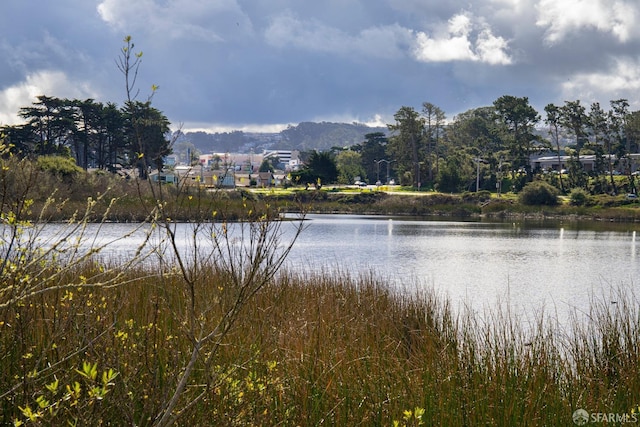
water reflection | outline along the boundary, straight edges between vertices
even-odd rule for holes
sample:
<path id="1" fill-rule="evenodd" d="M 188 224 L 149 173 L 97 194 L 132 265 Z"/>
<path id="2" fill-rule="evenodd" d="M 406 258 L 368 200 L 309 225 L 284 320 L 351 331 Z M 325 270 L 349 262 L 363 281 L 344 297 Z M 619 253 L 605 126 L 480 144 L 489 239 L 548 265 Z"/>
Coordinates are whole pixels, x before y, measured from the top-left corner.
<path id="1" fill-rule="evenodd" d="M 415 283 L 411 278 L 417 278 L 426 285 L 433 286 L 451 296 L 453 300 L 477 307 L 491 306 L 508 295 L 513 308 L 525 310 L 530 308 L 551 307 L 556 311 L 579 305 L 586 308 L 592 295 L 612 286 L 635 286 L 634 280 L 640 273 L 635 244 L 635 224 L 618 225 L 608 228 L 598 223 L 594 228 L 587 225 L 555 222 L 493 222 L 431 221 L 355 216 L 311 216 L 310 227 L 300 240 L 290 260 L 295 264 L 297 249 L 307 253 L 311 250 L 318 251 L 313 263 L 328 268 L 339 266 L 353 271 L 375 271 L 394 278 L 396 285 L 400 287 Z M 335 240 L 323 241 L 326 235 L 341 237 Z"/>

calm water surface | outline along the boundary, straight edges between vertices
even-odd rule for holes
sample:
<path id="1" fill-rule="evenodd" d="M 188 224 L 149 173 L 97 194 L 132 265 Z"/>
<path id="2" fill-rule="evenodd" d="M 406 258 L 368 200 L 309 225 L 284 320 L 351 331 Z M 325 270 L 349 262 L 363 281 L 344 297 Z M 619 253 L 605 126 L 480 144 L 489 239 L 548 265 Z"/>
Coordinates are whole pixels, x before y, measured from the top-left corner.
<path id="1" fill-rule="evenodd" d="M 352 272 L 374 271 L 391 278 L 397 287 L 414 289 L 418 286 L 430 286 L 450 297 L 454 304 L 464 304 L 478 310 L 509 302 L 515 310 L 535 311 L 543 308 L 547 311 L 565 313 L 573 307 L 586 311 L 592 296 L 609 298 L 611 289 L 626 288 L 637 289 L 640 269 L 636 230 L 640 226 L 632 224 L 609 229 L 602 227 L 597 231 L 575 223 L 553 223 L 430 221 L 364 216 L 341 216 L 311 215 L 308 228 L 297 243 L 291 262 L 300 264 L 299 254 L 304 253 L 304 264 L 331 268 L 341 266 Z"/>
<path id="2" fill-rule="evenodd" d="M 305 228 L 288 259 L 288 267 L 319 272 L 344 271 L 354 274 L 374 272 L 386 278 L 398 289 L 412 291 L 422 287 L 433 287 L 440 293 L 448 296 L 455 305 L 463 304 L 479 311 L 501 304 L 509 304 L 517 311 L 534 312 L 541 309 L 562 315 L 573 307 L 586 311 L 593 296 L 611 298 L 610 291 L 621 287 L 639 291 L 640 266 L 636 231 L 640 226 L 631 224 L 613 227 L 562 223 L 433 221 L 373 216 L 338 215 L 308 215 Z M 110 224 L 101 226 L 97 244 L 113 241 L 134 227 L 128 224 Z M 111 243 L 110 252 L 124 257 L 133 251 L 142 233 Z M 183 236 L 189 236 L 190 224 L 179 224 Z"/>

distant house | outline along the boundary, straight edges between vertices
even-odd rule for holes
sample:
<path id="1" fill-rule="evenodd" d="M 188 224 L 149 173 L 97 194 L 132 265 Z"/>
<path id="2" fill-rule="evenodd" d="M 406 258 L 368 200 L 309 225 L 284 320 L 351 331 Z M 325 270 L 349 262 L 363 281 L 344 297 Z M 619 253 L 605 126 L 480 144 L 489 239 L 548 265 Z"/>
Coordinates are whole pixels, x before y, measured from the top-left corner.
<path id="1" fill-rule="evenodd" d="M 178 181 L 183 185 L 202 185 L 205 181 L 204 172 L 202 168 L 199 166 L 180 165 L 175 167 L 174 171 L 178 178 L 177 183 Z"/>
<path id="2" fill-rule="evenodd" d="M 274 185 L 277 186 L 282 186 L 286 184 L 288 180 L 288 176 L 287 174 L 279 173 L 274 173 Z"/>
<path id="3" fill-rule="evenodd" d="M 260 187 L 271 187 L 271 186 L 275 185 L 275 181 L 274 176 L 272 172 L 259 172 L 256 181 L 257 186 Z"/>
<path id="4" fill-rule="evenodd" d="M 234 188 L 236 184 L 235 175 L 234 171 L 230 170 L 226 172 L 217 173 L 219 171 L 213 172 L 212 177 L 213 185 L 220 188 Z"/>
<path id="5" fill-rule="evenodd" d="M 261 154 L 249 153 L 213 153 L 209 154 L 201 155 L 199 159 L 200 165 L 207 170 L 212 170 L 233 168 L 238 172 L 253 172 L 262 163 L 263 157 Z"/>
<path id="6" fill-rule="evenodd" d="M 164 183 L 169 184 L 176 184 L 179 178 L 178 175 L 172 172 L 158 172 L 156 171 L 149 174 L 150 179 L 154 182 Z"/>
<path id="7" fill-rule="evenodd" d="M 247 173 L 237 172 L 234 174 L 235 186 L 240 187 L 249 187 L 251 182 L 254 178 Z"/>

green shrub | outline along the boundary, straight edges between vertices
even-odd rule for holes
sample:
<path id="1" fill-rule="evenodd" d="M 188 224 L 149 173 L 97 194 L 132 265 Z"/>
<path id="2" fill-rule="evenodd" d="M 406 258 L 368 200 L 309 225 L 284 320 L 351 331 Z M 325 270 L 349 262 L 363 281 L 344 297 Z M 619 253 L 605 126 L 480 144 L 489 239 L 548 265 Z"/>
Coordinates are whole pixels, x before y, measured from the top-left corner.
<path id="1" fill-rule="evenodd" d="M 37 166 L 44 171 L 47 171 L 62 178 L 71 178 L 77 175 L 83 171 L 83 169 L 76 165 L 75 161 L 72 157 L 54 156 L 42 156 L 37 159 Z"/>
<path id="2" fill-rule="evenodd" d="M 524 186 L 519 196 L 520 202 L 525 205 L 541 205 L 554 206 L 558 204 L 558 199 L 559 191 L 554 187 L 542 181 L 534 181 Z"/>
<path id="3" fill-rule="evenodd" d="M 570 204 L 574 206 L 585 206 L 590 200 L 590 196 L 584 189 L 578 188 L 574 188 L 570 194 Z"/>
<path id="4" fill-rule="evenodd" d="M 456 160 L 450 160 L 440 167 L 435 188 L 438 191 L 447 193 L 460 191 L 463 187 L 465 181 L 460 172 L 460 166 Z"/>

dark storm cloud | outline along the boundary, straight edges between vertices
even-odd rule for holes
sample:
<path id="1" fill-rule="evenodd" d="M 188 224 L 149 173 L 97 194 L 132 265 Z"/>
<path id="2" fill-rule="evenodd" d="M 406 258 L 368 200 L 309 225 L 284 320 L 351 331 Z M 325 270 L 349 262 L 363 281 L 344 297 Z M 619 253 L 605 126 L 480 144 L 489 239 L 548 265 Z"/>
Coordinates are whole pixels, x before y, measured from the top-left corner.
<path id="1" fill-rule="evenodd" d="M 280 125 L 308 120 L 373 121 L 391 122 L 394 112 L 404 105 L 418 108 L 425 100 L 441 107 L 450 115 L 489 104 L 504 94 L 527 96 L 540 111 L 546 103 L 580 99 L 586 104 L 596 100 L 606 105 L 610 99 L 628 98 L 633 108 L 640 108 L 640 65 L 636 53 L 640 45 L 640 32 L 634 24 L 640 16 L 640 6 L 634 0 L 490 0 L 445 2 L 417 0 L 327 0 L 322 2 L 293 0 L 172 0 L 77 0 L 43 1 L 5 0 L 2 11 L 7 24 L 0 28 L 0 123 L 15 123 L 17 109 L 30 104 L 37 95 L 95 99 L 122 103 L 125 83 L 115 64 L 124 35 L 130 34 L 143 57 L 138 83 L 141 98 L 147 96 L 152 83 L 160 87 L 153 100 L 174 124 L 183 123 L 185 128 L 232 128 Z"/>

